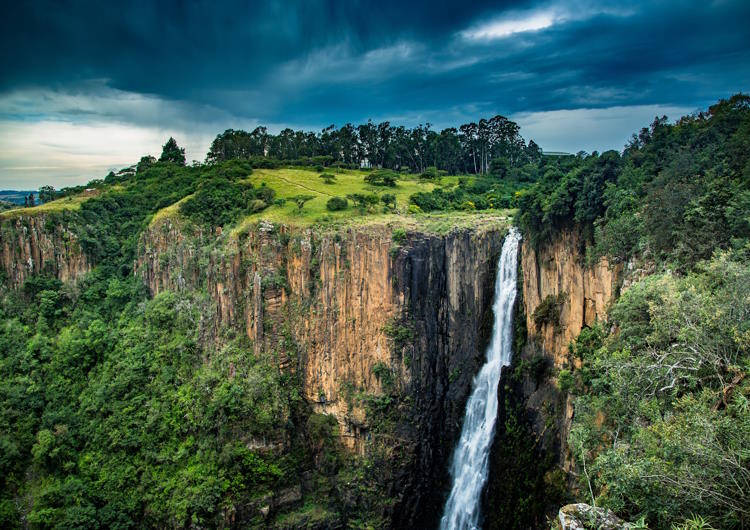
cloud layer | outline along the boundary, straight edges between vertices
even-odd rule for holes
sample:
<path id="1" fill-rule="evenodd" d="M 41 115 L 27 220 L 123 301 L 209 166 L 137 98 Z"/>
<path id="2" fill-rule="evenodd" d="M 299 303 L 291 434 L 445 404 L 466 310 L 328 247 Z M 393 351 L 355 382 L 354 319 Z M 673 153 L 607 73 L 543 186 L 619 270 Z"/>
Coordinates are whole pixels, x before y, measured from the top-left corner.
<path id="1" fill-rule="evenodd" d="M 550 150 L 621 148 L 631 133 L 652 120 L 651 112 L 677 117 L 750 86 L 750 4 L 743 1 L 631 3 L 579 1 L 567 2 L 405 2 L 386 1 L 186 2 L 164 1 L 151 3 L 61 2 L 19 2 L 7 7 L 0 27 L 0 186 L 89 180 L 111 166 L 134 161 L 144 152 L 157 153 L 167 134 L 174 134 L 188 148 L 188 158 L 202 159 L 213 135 L 229 127 L 250 129 L 261 122 L 273 130 L 287 125 L 318 129 L 329 124 L 387 119 L 410 126 L 429 121 L 439 128 L 498 113 L 518 119 L 524 135 Z"/>

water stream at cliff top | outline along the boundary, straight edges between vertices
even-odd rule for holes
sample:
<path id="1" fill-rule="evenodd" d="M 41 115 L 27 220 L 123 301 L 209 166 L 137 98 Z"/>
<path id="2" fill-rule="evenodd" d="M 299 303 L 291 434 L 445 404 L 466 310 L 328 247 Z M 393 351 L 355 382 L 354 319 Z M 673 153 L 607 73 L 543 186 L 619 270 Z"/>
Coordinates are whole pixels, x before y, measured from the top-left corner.
<path id="1" fill-rule="evenodd" d="M 494 432 L 498 408 L 497 392 L 503 366 L 510 365 L 512 352 L 512 316 L 516 295 L 517 262 L 518 246 L 522 236 L 512 227 L 504 242 L 498 264 L 493 307 L 494 319 L 492 334 L 486 354 L 487 360 L 474 380 L 472 393 L 468 401 L 461 436 L 454 453 L 451 471 L 453 483 L 440 525 L 440 530 L 473 530 L 478 528 L 479 520 L 480 497 L 487 479 L 489 453 Z"/>

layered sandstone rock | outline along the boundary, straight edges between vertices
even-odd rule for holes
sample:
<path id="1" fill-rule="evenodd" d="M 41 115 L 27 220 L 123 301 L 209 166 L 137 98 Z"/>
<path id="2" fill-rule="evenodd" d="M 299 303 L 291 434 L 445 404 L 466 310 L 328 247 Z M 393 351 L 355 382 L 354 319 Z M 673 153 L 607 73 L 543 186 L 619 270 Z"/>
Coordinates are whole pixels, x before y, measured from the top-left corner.
<path id="1" fill-rule="evenodd" d="M 76 235 L 64 225 L 55 222 L 48 216 L 44 215 L 24 216 L 2 219 L 0 234 L 0 264 L 8 285 L 12 287 L 19 287 L 31 274 L 48 273 L 65 282 L 74 282 L 92 269 L 92 263 L 82 250 Z"/>
<path id="2" fill-rule="evenodd" d="M 593 325 L 597 320 L 604 321 L 610 304 L 617 294 L 622 275 L 622 265 L 610 266 L 605 257 L 593 265 L 586 265 L 580 238 L 577 232 L 563 231 L 558 238 L 535 249 L 529 243 L 524 243 L 522 249 L 523 291 L 528 337 L 539 342 L 558 368 L 562 366 L 567 358 L 568 346 L 578 335 L 583 327 Z M 548 296 L 556 297 L 560 302 L 559 323 L 546 323 L 538 326 L 534 318 L 534 312 Z"/>

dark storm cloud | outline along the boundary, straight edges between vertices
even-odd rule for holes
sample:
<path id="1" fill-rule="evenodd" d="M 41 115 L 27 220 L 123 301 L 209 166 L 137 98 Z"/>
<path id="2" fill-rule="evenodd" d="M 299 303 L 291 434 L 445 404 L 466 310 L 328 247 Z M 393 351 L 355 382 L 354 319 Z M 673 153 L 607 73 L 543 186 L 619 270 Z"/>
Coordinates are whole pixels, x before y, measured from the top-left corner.
<path id="1" fill-rule="evenodd" d="M 275 121 L 315 122 L 357 120 L 370 115 L 399 114 L 434 108 L 473 105 L 506 113 L 626 104 L 664 103 L 698 105 L 747 86 L 750 75 L 750 5 L 743 1 L 706 3 L 684 2 L 629 4 L 626 10 L 617 4 L 533 2 L 399 2 L 159 2 L 147 3 L 69 2 L 20 2 L 8 7 L 0 27 L 0 90 L 21 86 L 62 86 L 103 78 L 112 88 L 214 106 L 240 115 Z M 554 12 L 555 20 L 548 27 L 498 38 L 472 38 L 466 33 L 498 18 L 522 19 L 540 12 Z"/>

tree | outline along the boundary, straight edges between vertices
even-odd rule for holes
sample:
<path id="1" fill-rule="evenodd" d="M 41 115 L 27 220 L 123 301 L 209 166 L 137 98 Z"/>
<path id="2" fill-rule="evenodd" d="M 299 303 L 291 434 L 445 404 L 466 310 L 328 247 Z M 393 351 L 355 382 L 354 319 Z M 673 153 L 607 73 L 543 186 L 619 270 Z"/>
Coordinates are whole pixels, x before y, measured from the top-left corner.
<path id="1" fill-rule="evenodd" d="M 142 156 L 136 167 L 136 173 L 139 174 L 146 170 L 150 167 L 157 162 L 156 158 L 150 155 Z"/>
<path id="2" fill-rule="evenodd" d="M 315 198 L 315 196 L 311 195 L 299 195 L 289 198 L 296 203 L 299 212 L 303 209 L 305 203 Z"/>
<path id="3" fill-rule="evenodd" d="M 376 186 L 380 186 L 395 187 L 398 176 L 395 172 L 388 170 L 378 170 L 374 172 L 365 176 L 364 179 L 366 183 Z"/>
<path id="4" fill-rule="evenodd" d="M 170 137 L 168 141 L 163 146 L 162 154 L 159 159 L 160 162 L 169 162 L 184 166 L 185 164 L 185 149 L 179 147 L 176 141 L 173 137 Z"/>
<path id="5" fill-rule="evenodd" d="M 38 198 L 41 203 L 45 203 L 54 200 L 56 196 L 56 192 L 53 186 L 46 185 L 39 188 Z"/>
<path id="6" fill-rule="evenodd" d="M 30 193 L 27 198 L 27 199 L 26 203 L 28 207 L 34 207 L 35 205 L 35 199 L 33 193 Z"/>
<path id="7" fill-rule="evenodd" d="M 381 202 L 388 208 L 393 209 L 395 209 L 396 205 L 396 198 L 395 194 L 383 194 L 380 198 Z"/>
<path id="8" fill-rule="evenodd" d="M 327 184 L 333 184 L 336 180 L 336 176 L 330 173 L 323 173 L 318 176 Z"/>
<path id="9" fill-rule="evenodd" d="M 363 210 L 369 206 L 372 206 L 378 203 L 380 199 L 377 195 L 373 194 L 367 194 L 356 193 L 347 195 L 347 198 L 353 201 L 359 208 Z"/>

